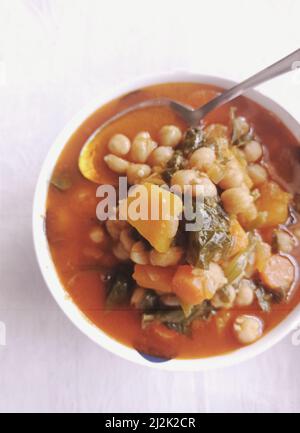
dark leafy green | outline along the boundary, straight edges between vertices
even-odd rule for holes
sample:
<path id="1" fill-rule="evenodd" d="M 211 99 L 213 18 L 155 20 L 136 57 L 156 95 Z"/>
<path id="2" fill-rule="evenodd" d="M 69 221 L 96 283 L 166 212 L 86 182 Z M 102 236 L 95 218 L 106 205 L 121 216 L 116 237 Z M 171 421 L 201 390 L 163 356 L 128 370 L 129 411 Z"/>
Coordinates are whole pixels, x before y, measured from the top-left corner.
<path id="1" fill-rule="evenodd" d="M 185 221 L 184 216 L 183 214 L 182 219 L 179 220 L 179 224 L 177 232 L 172 242 L 172 246 L 179 246 L 185 250 L 187 250 L 188 246 L 188 241 L 186 229 L 186 219 Z"/>
<path id="2" fill-rule="evenodd" d="M 265 312 L 270 312 L 271 310 L 271 304 L 274 303 L 280 303 L 283 299 L 284 296 L 282 292 L 276 292 L 267 290 L 260 284 L 258 284 L 255 290 L 255 294 L 259 305 L 261 309 Z"/>
<path id="3" fill-rule="evenodd" d="M 182 151 L 178 149 L 179 150 L 176 150 L 171 158 L 168 162 L 166 166 L 166 168 L 161 174 L 162 177 L 165 182 L 169 183 L 171 179 L 173 174 L 177 171 L 185 167 L 185 159 Z"/>
<path id="4" fill-rule="evenodd" d="M 219 298 L 223 304 L 229 304 L 231 299 L 230 294 L 230 292 L 228 288 L 230 286 L 226 285 L 224 287 L 220 288 L 217 292 L 217 294 Z"/>
<path id="5" fill-rule="evenodd" d="M 144 296 L 139 306 L 140 309 L 146 312 L 156 311 L 159 307 L 160 301 L 159 302 L 159 297 L 154 290 L 147 289 L 145 292 Z"/>
<path id="6" fill-rule="evenodd" d="M 185 315 L 182 309 L 178 309 L 162 311 L 158 311 L 150 315 L 148 314 L 143 315 L 143 321 L 142 319 L 143 326 L 147 326 L 150 323 L 154 321 L 158 321 L 162 323 L 170 329 L 174 330 L 179 333 L 188 334 L 190 330 L 190 326 L 193 320 L 197 319 L 208 320 L 216 311 L 210 302 L 211 301 L 205 301 L 198 305 L 194 306 L 188 316 Z"/>
<path id="7" fill-rule="evenodd" d="M 210 200 L 206 199 L 199 207 L 196 211 L 201 222 L 199 231 L 192 231 L 188 232 L 188 247 L 187 260 L 191 265 L 207 269 L 209 264 L 213 260 L 218 260 L 221 256 L 225 256 L 232 242 L 232 238 L 229 229 L 229 217 L 218 202 L 215 200 Z"/>
<path id="8" fill-rule="evenodd" d="M 72 182 L 69 175 L 66 173 L 58 173 L 60 174 L 55 173 L 52 177 L 50 183 L 54 186 L 61 191 L 65 191 L 69 189 L 72 185 Z"/>
<path id="9" fill-rule="evenodd" d="M 202 128 L 200 127 L 191 127 L 186 130 L 186 131 L 182 142 L 180 146 L 180 150 L 181 149 L 184 156 L 184 157 L 188 157 L 196 150 L 204 145 L 204 133 Z"/>
<path id="10" fill-rule="evenodd" d="M 106 307 L 110 309 L 115 306 L 119 306 L 124 304 L 128 302 L 132 293 L 133 288 L 135 283 L 132 277 L 133 271 L 133 266 L 130 264 L 122 264 L 116 266 L 106 277 L 106 289 L 107 293 L 106 302 Z"/>

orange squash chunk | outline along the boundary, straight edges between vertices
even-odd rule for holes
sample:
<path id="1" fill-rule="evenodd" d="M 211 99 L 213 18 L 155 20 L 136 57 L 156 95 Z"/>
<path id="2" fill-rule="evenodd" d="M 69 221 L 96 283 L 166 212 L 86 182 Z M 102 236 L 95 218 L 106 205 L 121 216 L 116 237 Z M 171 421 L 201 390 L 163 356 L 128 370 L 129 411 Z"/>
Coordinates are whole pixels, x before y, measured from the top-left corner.
<path id="1" fill-rule="evenodd" d="M 187 265 L 178 266 L 173 279 L 173 291 L 185 304 L 194 305 L 202 303 L 204 300 L 212 298 L 218 288 L 225 284 L 226 282 L 223 272 L 217 264 L 211 263 L 208 270 L 206 270 Z"/>
<path id="2" fill-rule="evenodd" d="M 178 218 L 182 211 L 183 207 L 182 200 L 176 195 L 156 185 L 149 183 L 145 183 L 136 187 L 134 195 L 130 196 L 120 204 L 120 210 L 121 214 L 127 213 L 126 217 L 129 223 L 138 230 L 138 231 L 157 251 L 162 253 L 166 252 L 169 248 L 178 228 Z M 135 211 L 135 204 L 138 199 L 142 206 L 145 205 L 145 209 L 147 218 L 133 218 L 132 211 Z M 135 212 L 141 212 L 140 209 Z"/>
<path id="3" fill-rule="evenodd" d="M 232 236 L 232 244 L 228 253 L 228 258 L 232 257 L 241 251 L 247 248 L 248 244 L 248 237 L 246 233 L 236 218 L 232 218 L 230 223 L 230 227 L 229 229 L 230 233 Z"/>
<path id="4" fill-rule="evenodd" d="M 265 182 L 260 188 L 260 196 L 255 202 L 258 212 L 267 212 L 267 217 L 263 222 L 260 227 L 270 227 L 285 223 L 288 217 L 289 212 L 288 207 L 289 203 L 291 199 L 291 195 L 283 190 L 277 183 L 273 182 Z"/>

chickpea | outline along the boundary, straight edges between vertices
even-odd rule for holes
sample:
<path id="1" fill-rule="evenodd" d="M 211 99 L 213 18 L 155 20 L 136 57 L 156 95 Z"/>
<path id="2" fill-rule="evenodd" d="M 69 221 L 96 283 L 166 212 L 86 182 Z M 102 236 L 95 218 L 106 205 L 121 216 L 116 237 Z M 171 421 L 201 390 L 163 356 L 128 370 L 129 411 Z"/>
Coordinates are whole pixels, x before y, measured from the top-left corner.
<path id="1" fill-rule="evenodd" d="M 149 263 L 149 253 L 145 247 L 142 241 L 137 241 L 133 246 L 130 253 L 130 257 L 133 262 L 137 264 L 145 265 Z"/>
<path id="2" fill-rule="evenodd" d="M 129 253 L 123 246 L 121 242 L 120 242 L 115 245 L 114 245 L 112 249 L 113 253 L 118 260 L 124 261 L 129 259 Z"/>
<path id="3" fill-rule="evenodd" d="M 151 265 L 164 267 L 177 265 L 181 259 L 183 254 L 182 248 L 178 247 L 171 247 L 168 251 L 164 253 L 160 253 L 153 249 L 150 253 L 149 257 Z"/>
<path id="4" fill-rule="evenodd" d="M 172 147 L 165 146 L 161 146 L 153 150 L 149 157 L 147 161 L 151 166 L 157 166 L 164 167 L 171 158 L 173 155 L 174 151 Z"/>
<path id="5" fill-rule="evenodd" d="M 125 228 L 127 229 L 123 229 L 120 234 L 120 241 L 125 249 L 125 250 L 130 252 L 135 242 L 135 241 L 131 236 L 131 229 L 129 228 Z"/>
<path id="6" fill-rule="evenodd" d="M 139 132 L 135 137 L 133 141 L 131 146 L 130 157 L 131 161 L 138 163 L 145 163 L 147 159 L 153 150 L 157 147 L 157 143 L 154 142 L 151 138 L 150 134 L 147 132 Z"/>
<path id="7" fill-rule="evenodd" d="M 279 252 L 288 253 L 286 254 L 291 253 L 296 244 L 296 242 L 292 235 L 288 232 L 283 230 L 274 230 L 274 235 L 276 243 L 277 249 Z"/>
<path id="8" fill-rule="evenodd" d="M 251 203 L 246 210 L 245 210 L 239 214 L 239 219 L 242 225 L 246 225 L 256 219 L 258 215 L 258 212 L 256 207 L 254 203 Z"/>
<path id="9" fill-rule="evenodd" d="M 190 158 L 189 163 L 192 168 L 196 168 L 200 170 L 207 170 L 215 160 L 215 154 L 214 150 L 208 147 L 203 147 L 194 151 Z"/>
<path id="10" fill-rule="evenodd" d="M 195 170 L 179 170 L 172 176 L 171 183 L 172 186 L 176 186 L 182 191 L 184 191 L 184 186 L 194 186 L 192 193 L 193 195 L 197 195 L 198 192 L 203 194 L 206 197 L 213 197 L 217 195 L 217 190 L 215 186 L 211 180 L 207 176 L 203 175 L 199 175 Z M 196 188 L 198 185 L 204 188 Z"/>
<path id="11" fill-rule="evenodd" d="M 238 289 L 236 300 L 236 304 L 239 306 L 248 306 L 252 304 L 254 300 L 254 285 L 251 280 L 246 279 L 242 279 L 239 284 Z"/>
<path id="12" fill-rule="evenodd" d="M 126 228 L 128 224 L 126 221 L 120 220 L 115 220 L 108 219 L 105 223 L 106 229 L 112 239 L 117 240 L 119 240 L 120 236 L 122 230 Z"/>
<path id="13" fill-rule="evenodd" d="M 106 235 L 104 230 L 103 227 L 95 227 L 90 231 L 89 235 L 90 239 L 95 243 L 100 244 L 104 241 L 107 235 Z"/>
<path id="14" fill-rule="evenodd" d="M 239 342 L 243 344 L 248 344 L 252 343 L 262 336 L 263 330 L 263 322 L 259 318 L 255 316 L 245 315 L 239 315 L 235 320 L 233 327 L 234 332 Z"/>
<path id="15" fill-rule="evenodd" d="M 244 179 L 244 175 L 241 167 L 237 161 L 235 160 L 230 160 L 226 165 L 225 171 L 224 175 L 219 183 L 219 185 L 223 190 L 231 188 L 238 187 L 242 184 Z"/>
<path id="16" fill-rule="evenodd" d="M 171 181 L 171 185 L 173 186 L 178 185 L 178 187 L 182 190 L 183 190 L 185 185 L 194 185 L 196 181 L 197 175 L 197 173 L 193 170 L 179 170 L 173 174 Z"/>
<path id="17" fill-rule="evenodd" d="M 128 168 L 127 171 L 127 176 L 129 184 L 133 185 L 134 184 L 139 183 L 143 178 L 148 177 L 151 173 L 151 169 L 149 165 L 145 164 L 137 164 L 131 163 Z"/>
<path id="18" fill-rule="evenodd" d="M 249 191 L 246 187 L 242 186 L 243 187 L 236 187 L 225 190 L 221 195 L 221 199 L 223 203 L 225 209 L 228 213 L 232 214 L 236 214 L 241 213 L 246 211 L 253 202 L 253 198 Z"/>
<path id="19" fill-rule="evenodd" d="M 245 145 L 243 150 L 247 161 L 250 162 L 254 162 L 258 160 L 262 157 L 262 153 L 263 153 L 262 147 L 260 143 L 254 140 L 252 140 Z"/>
<path id="20" fill-rule="evenodd" d="M 176 147 L 179 143 L 182 137 L 182 135 L 181 131 L 177 126 L 173 125 L 165 125 L 160 129 L 159 134 L 159 139 L 160 145 L 165 146 L 172 147 Z"/>
<path id="21" fill-rule="evenodd" d="M 121 175 L 126 173 L 129 166 L 129 162 L 128 161 L 117 156 L 113 154 L 109 154 L 104 157 L 105 164 L 106 163 L 111 170 Z"/>
<path id="22" fill-rule="evenodd" d="M 248 174 L 252 181 L 254 186 L 258 186 L 265 182 L 267 180 L 268 176 L 267 170 L 262 166 L 259 164 L 249 164 L 248 167 Z"/>
<path id="23" fill-rule="evenodd" d="M 131 144 L 129 138 L 122 134 L 115 134 L 110 140 L 108 144 L 108 148 L 111 153 L 117 156 L 123 156 L 127 154 L 130 150 Z"/>
<path id="24" fill-rule="evenodd" d="M 215 293 L 212 299 L 212 305 L 216 308 L 223 308 L 228 309 L 232 307 L 235 299 L 236 297 L 236 292 L 233 286 L 231 285 L 226 285 Z"/>
<path id="25" fill-rule="evenodd" d="M 217 195 L 217 189 L 213 182 L 207 177 L 204 175 L 200 175 L 197 180 L 196 185 L 199 186 L 204 187 L 200 189 L 200 195 L 203 194 L 205 198 L 206 197 L 216 197 Z M 194 195 L 197 195 L 197 190 L 195 190 Z"/>

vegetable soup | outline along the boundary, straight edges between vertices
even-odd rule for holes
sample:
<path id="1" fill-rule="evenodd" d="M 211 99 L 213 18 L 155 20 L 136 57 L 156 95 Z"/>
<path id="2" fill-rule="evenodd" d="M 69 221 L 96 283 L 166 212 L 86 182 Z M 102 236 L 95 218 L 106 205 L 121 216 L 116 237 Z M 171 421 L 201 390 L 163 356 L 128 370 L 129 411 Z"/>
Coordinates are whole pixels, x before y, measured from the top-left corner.
<path id="1" fill-rule="evenodd" d="M 298 141 L 276 116 L 248 98 L 242 97 L 213 111 L 197 127 L 190 127 L 167 107 L 149 107 L 126 114 L 96 134 L 92 135 L 99 126 L 116 113 L 136 103 L 157 97 L 168 97 L 195 107 L 202 105 L 223 91 L 213 86 L 194 83 L 170 83 L 147 87 L 125 95 L 103 106 L 90 116 L 72 136 L 59 157 L 49 186 L 46 221 L 47 238 L 58 275 L 66 291 L 89 320 L 115 339 L 144 353 L 166 358 L 197 358 L 222 354 L 253 343 L 279 323 L 299 303 L 298 272 L 300 225 L 297 220 L 300 203 L 297 187 L 300 156 Z M 99 191 L 101 185 L 114 185 L 117 195 L 120 178 L 126 179 L 128 194 L 116 203 L 113 216 L 99 219 L 99 213 L 104 212 Z M 133 218 L 129 211 L 139 193 L 139 207 L 146 203 L 146 210 L 154 204 L 160 209 L 156 218 Z M 186 215 L 190 203 L 192 218 Z M 86 147 L 82 146 L 92 136 Z"/>

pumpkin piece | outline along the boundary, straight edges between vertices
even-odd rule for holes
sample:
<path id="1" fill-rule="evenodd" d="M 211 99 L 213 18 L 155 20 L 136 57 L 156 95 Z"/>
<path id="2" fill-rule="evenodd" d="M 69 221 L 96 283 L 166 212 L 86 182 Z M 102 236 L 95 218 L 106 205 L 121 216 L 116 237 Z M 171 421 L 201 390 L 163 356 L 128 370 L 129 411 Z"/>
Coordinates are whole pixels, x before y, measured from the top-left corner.
<path id="1" fill-rule="evenodd" d="M 246 233 L 236 218 L 231 218 L 230 224 L 230 228 L 229 229 L 232 236 L 232 242 L 228 255 L 229 258 L 232 257 L 241 251 L 246 249 L 248 245 L 248 237 Z"/>
<path id="2" fill-rule="evenodd" d="M 120 203 L 120 214 L 152 245 L 154 249 L 161 253 L 167 252 L 176 233 L 178 228 L 178 220 L 183 208 L 182 200 L 176 195 L 154 184 L 145 182 L 143 185 L 137 185 L 127 198 Z"/>
<path id="3" fill-rule="evenodd" d="M 205 300 L 211 299 L 219 288 L 226 284 L 227 281 L 220 266 L 212 262 L 211 262 L 208 269 L 206 270 L 187 265 L 178 266 L 172 282 L 174 292 L 185 304 L 196 305 L 201 303 Z"/>
<path id="4" fill-rule="evenodd" d="M 267 212 L 267 215 L 263 222 L 261 223 L 260 228 L 270 227 L 285 223 L 288 217 L 289 213 L 288 207 L 291 200 L 291 195 L 283 190 L 277 183 L 273 182 L 267 182 L 259 186 L 260 196 L 255 202 L 258 212 Z"/>

